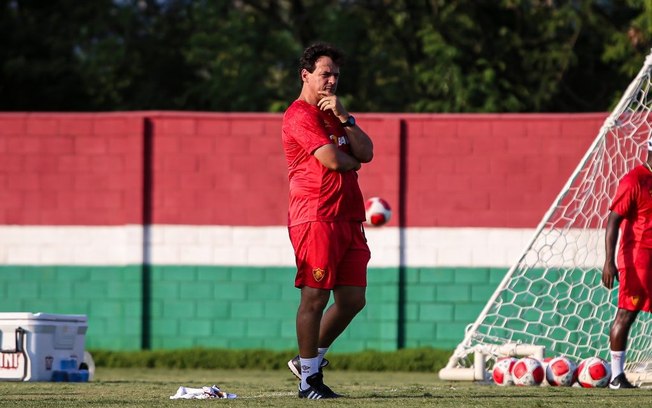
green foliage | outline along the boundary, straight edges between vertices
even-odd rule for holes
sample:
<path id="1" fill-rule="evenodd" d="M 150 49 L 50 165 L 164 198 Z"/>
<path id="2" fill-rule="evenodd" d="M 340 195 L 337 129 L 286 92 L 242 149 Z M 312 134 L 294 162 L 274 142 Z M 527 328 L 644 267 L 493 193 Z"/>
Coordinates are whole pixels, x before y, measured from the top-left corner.
<path id="1" fill-rule="evenodd" d="M 461 0 L 457 1 L 321 0 L 144 0 L 52 1 L 0 0 L 0 109 L 37 111 L 130 110 L 179 110 L 281 112 L 299 93 L 300 85 L 296 67 L 302 50 L 317 39 L 340 45 L 348 57 L 343 68 L 339 91 L 350 110 L 384 112 L 559 112 L 602 111 L 610 109 L 638 70 L 652 43 L 652 0 L 550 2 L 531 0 Z"/>
<path id="2" fill-rule="evenodd" d="M 613 9 L 612 14 L 618 16 L 622 22 L 619 30 L 611 32 L 606 45 L 603 56 L 604 61 L 611 64 L 616 72 L 628 77 L 634 77 L 639 70 L 646 56 L 650 51 L 650 46 L 652 42 L 652 2 L 648 0 L 628 0 L 623 2 L 628 6 L 626 10 Z M 612 105 L 616 104 L 618 100 L 615 96 L 612 100 Z"/>
<path id="3" fill-rule="evenodd" d="M 201 349 L 135 351 L 129 352 L 98 350 L 90 350 L 97 367 L 123 368 L 228 369 L 252 369 L 271 370 L 284 369 L 288 360 L 295 356 L 292 352 L 283 352 L 263 350 Z M 397 371 L 420 372 L 435 372 L 444 367 L 452 351 L 423 348 L 419 349 L 405 349 L 394 352 L 385 352 L 369 351 L 347 354 L 330 353 L 327 357 L 331 362 L 333 369 L 342 370 L 367 371 Z"/>
<path id="4" fill-rule="evenodd" d="M 453 351 L 422 348 L 418 349 L 404 349 L 393 352 L 388 352 L 368 351 L 350 354 L 334 354 L 328 357 L 332 362 L 334 368 L 343 370 L 366 371 L 397 371 L 420 372 L 437 372 L 446 365 Z"/>

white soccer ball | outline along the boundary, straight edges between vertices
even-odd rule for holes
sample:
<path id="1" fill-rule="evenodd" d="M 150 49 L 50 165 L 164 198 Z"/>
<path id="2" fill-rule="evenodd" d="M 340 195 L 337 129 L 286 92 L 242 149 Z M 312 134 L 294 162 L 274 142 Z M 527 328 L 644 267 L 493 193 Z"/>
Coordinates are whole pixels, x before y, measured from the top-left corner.
<path id="1" fill-rule="evenodd" d="M 549 385 L 554 386 L 572 386 L 577 378 L 577 366 L 574 361 L 565 356 L 559 356 L 554 358 L 553 358 L 545 364 L 545 376 Z"/>
<path id="2" fill-rule="evenodd" d="M 365 203 L 366 220 L 367 224 L 377 227 L 386 224 L 390 220 L 392 213 L 391 208 L 386 200 L 379 197 L 373 197 L 368 199 Z"/>
<path id="3" fill-rule="evenodd" d="M 598 357 L 590 357 L 580 362 L 580 363 L 577 369 L 577 380 L 580 385 L 585 388 L 603 388 L 608 385 L 611 377 L 611 369 L 610 364 L 603 359 Z"/>
<path id="4" fill-rule="evenodd" d="M 544 378 L 544 372 L 542 364 L 539 360 L 531 357 L 523 357 L 515 363 L 512 369 L 512 375 L 515 386 L 531 386 L 540 385 Z"/>
<path id="5" fill-rule="evenodd" d="M 496 384 L 500 386 L 509 386 L 514 385 L 512 374 L 512 369 L 517 361 L 517 359 L 513 357 L 505 357 L 497 360 L 493 368 L 492 373 L 493 379 Z"/>

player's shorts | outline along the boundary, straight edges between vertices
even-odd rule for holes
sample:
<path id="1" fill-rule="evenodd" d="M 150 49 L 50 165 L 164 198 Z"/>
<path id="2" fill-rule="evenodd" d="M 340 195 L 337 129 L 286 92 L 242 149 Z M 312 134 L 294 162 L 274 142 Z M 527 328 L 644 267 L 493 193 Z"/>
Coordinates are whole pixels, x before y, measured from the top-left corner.
<path id="1" fill-rule="evenodd" d="M 295 279 L 295 286 L 299 288 L 306 286 L 313 288 L 332 289 L 336 286 L 348 286 L 367 287 L 367 265 L 370 259 L 370 252 L 366 239 L 363 226 L 360 222 L 307 222 L 289 228 L 290 239 L 294 248 L 297 267 L 297 273 Z"/>
<path id="2" fill-rule="evenodd" d="M 619 272 L 618 307 L 626 310 L 635 311 L 639 310 L 647 312 L 652 312 L 652 249 L 648 249 L 642 248 L 626 252 L 630 255 L 624 255 L 620 250 L 618 260 Z"/>

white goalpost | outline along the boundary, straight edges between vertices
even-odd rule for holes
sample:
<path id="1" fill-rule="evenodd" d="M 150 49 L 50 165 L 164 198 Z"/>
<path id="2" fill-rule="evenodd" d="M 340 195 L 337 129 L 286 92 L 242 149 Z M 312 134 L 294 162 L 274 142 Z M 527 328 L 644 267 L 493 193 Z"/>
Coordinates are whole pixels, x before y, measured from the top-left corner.
<path id="1" fill-rule="evenodd" d="M 446 367 L 439 372 L 440 379 L 482 381 L 490 378 L 487 368 L 499 357 L 531 355 L 541 359 L 545 356 L 565 355 L 578 360 L 597 355 L 609 361 L 609 331 L 616 309 L 616 290 L 609 291 L 600 284 L 604 257 L 604 232 L 609 204 L 621 177 L 645 159 L 647 138 L 652 134 L 652 52 L 647 56 L 643 66 L 603 125 L 586 153 L 539 224 L 534 235 L 518 260 L 509 270 L 474 323 L 469 326 L 461 343 L 457 346 Z M 630 333 L 625 371 L 633 383 L 652 382 L 652 320 L 650 314 L 641 312 Z"/>

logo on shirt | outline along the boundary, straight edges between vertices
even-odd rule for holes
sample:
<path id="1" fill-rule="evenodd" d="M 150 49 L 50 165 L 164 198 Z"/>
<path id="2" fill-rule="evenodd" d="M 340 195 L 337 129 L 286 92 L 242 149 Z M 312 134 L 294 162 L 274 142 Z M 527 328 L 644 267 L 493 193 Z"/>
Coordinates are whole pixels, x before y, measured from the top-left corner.
<path id="1" fill-rule="evenodd" d="M 340 146 L 348 144 L 348 139 L 344 136 L 336 137 L 336 136 L 331 134 L 329 137 L 331 141 L 339 147 Z"/>
<path id="2" fill-rule="evenodd" d="M 312 272 L 314 280 L 317 282 L 319 282 L 323 279 L 325 275 L 325 271 L 323 269 L 319 268 L 314 268 Z"/>

